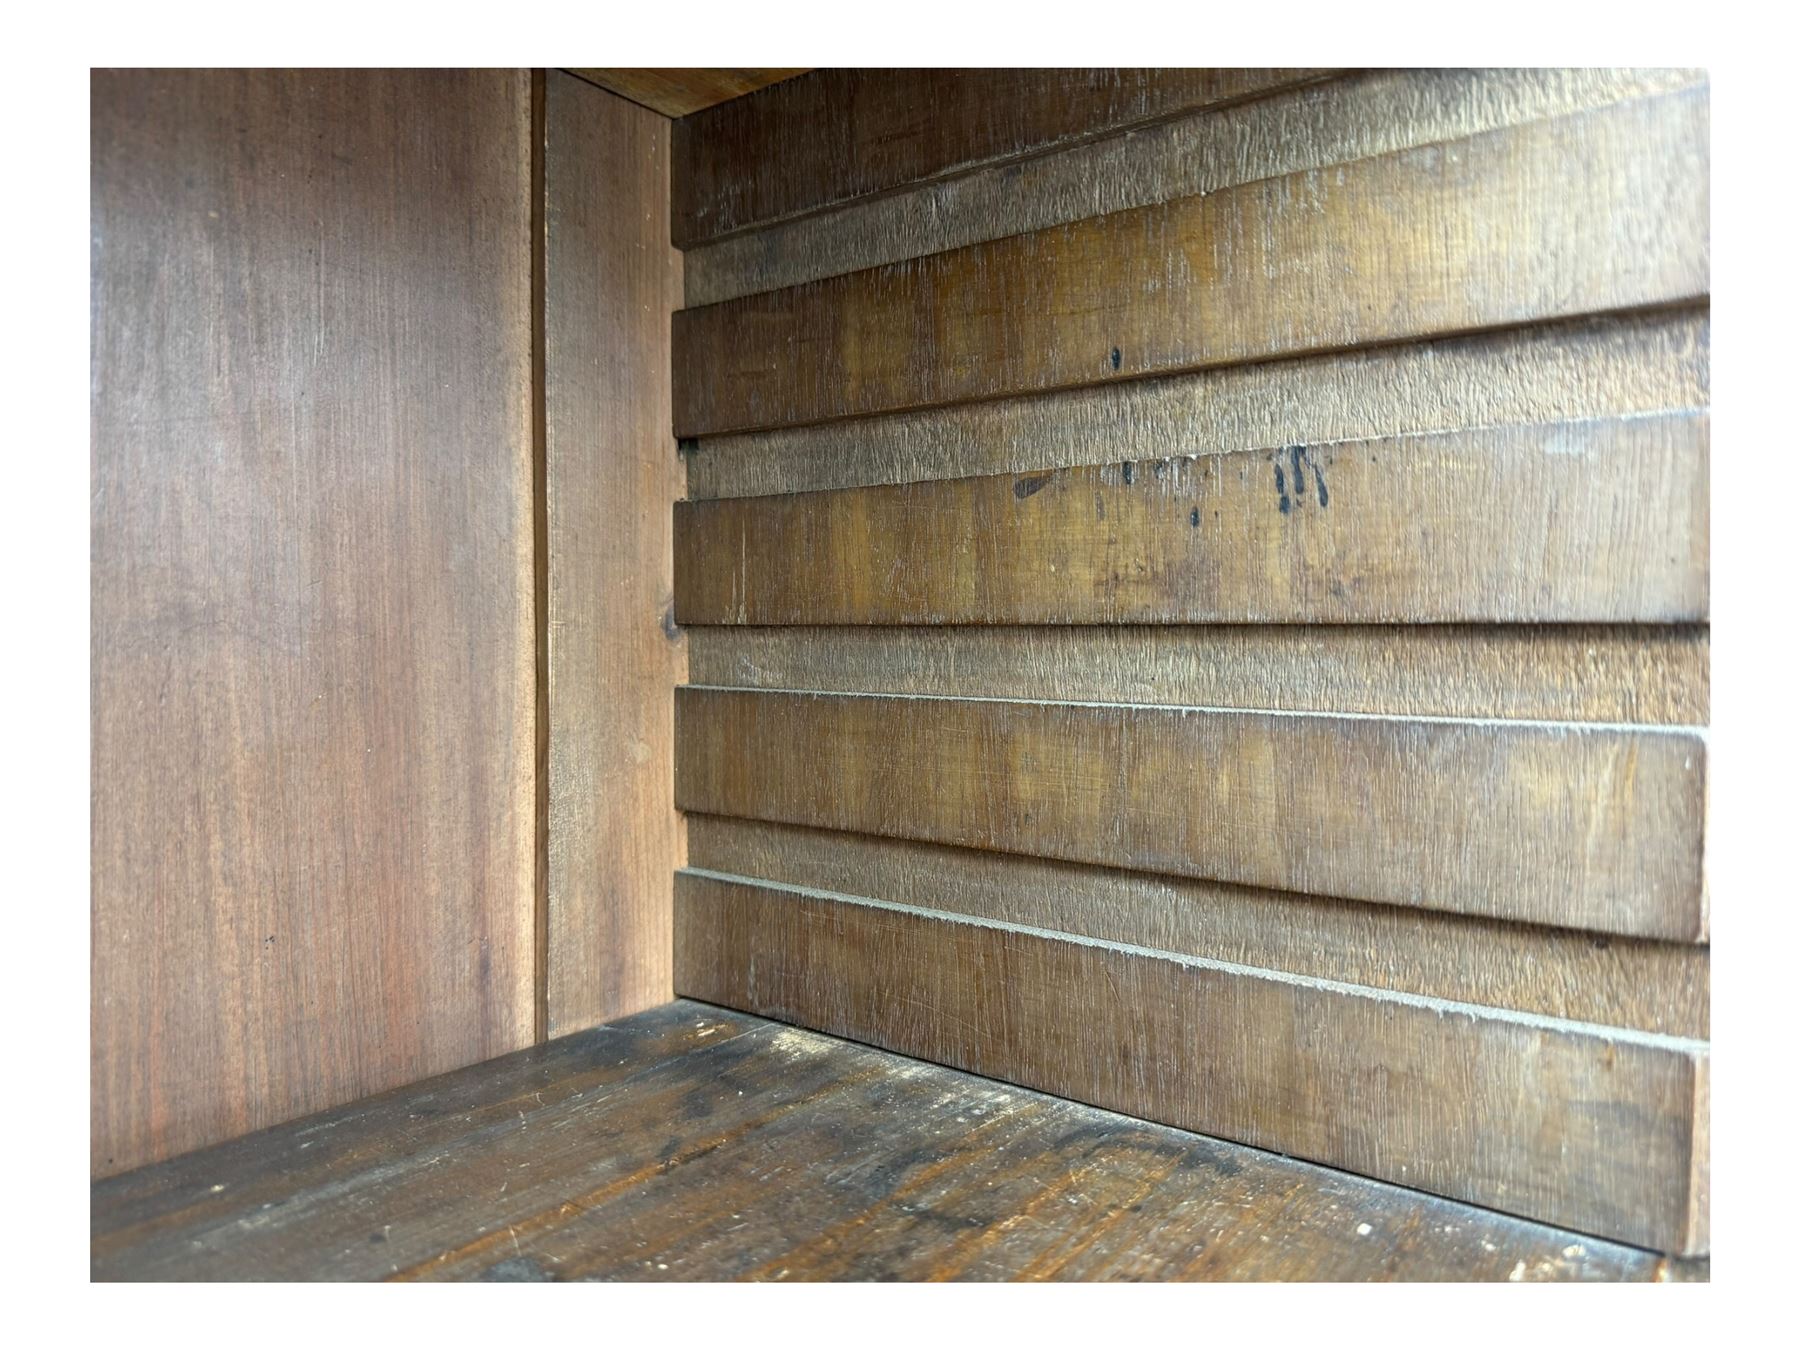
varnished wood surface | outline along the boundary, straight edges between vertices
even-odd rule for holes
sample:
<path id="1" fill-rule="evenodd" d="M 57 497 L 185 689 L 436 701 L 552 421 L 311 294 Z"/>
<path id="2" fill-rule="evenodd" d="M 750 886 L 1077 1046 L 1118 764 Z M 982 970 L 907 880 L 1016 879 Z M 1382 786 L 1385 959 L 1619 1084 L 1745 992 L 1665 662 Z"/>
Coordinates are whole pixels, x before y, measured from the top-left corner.
<path id="1" fill-rule="evenodd" d="M 1328 71 L 1286 69 L 825 69 L 691 119 L 676 128 L 674 189 L 675 239 L 682 247 L 777 219 L 1027 154 L 1197 108 L 1216 106 L 1319 77 Z"/>
<path id="2" fill-rule="evenodd" d="M 1687 941 L 1705 940 L 1707 915 L 1703 869 L 1706 739 L 1697 729 L 1406 718 L 1000 700 L 748 691 L 687 686 L 677 692 L 676 803 L 685 810 L 897 837 L 1592 931 Z"/>
<path id="3" fill-rule="evenodd" d="M 759 495 L 1122 463 L 1202 450 L 1218 453 L 1528 424 L 1623 417 L 1707 408 L 1710 397 L 1710 335 L 1707 311 L 1688 309 L 1614 319 L 1590 320 L 1297 359 L 764 432 L 710 437 L 687 442 L 688 491 L 695 498 Z"/>
<path id="4" fill-rule="evenodd" d="M 98 1184 L 93 1191 L 91 1268 L 95 1279 L 869 1280 L 994 1279 L 1643 1280 L 1707 1278 L 1707 1262 L 1682 1262 L 1053 1098 L 714 1007 L 683 1001 L 494 1062 Z"/>
<path id="5" fill-rule="evenodd" d="M 700 306 L 1283 174 L 1339 164 L 1705 83 L 1704 71 L 1591 69 L 1421 70 L 1362 71 L 1221 107 L 1189 112 L 1024 159 L 1007 160 L 946 178 L 931 179 L 721 238 L 688 244 L 684 272 L 687 305 Z M 746 172 L 800 175 L 817 169 L 804 157 L 784 152 Z M 863 72 L 863 80 L 905 82 L 907 72 Z M 733 119 L 753 112 L 747 103 L 731 110 Z"/>
<path id="6" fill-rule="evenodd" d="M 92 77 L 92 1169 L 110 1173 L 514 1049 L 532 1038 L 534 845 L 530 193 L 530 80 L 523 71 L 96 71 Z"/>
<path id="7" fill-rule="evenodd" d="M 570 68 L 570 74 L 669 118 L 680 118 L 805 73 L 808 68 Z"/>
<path id="8" fill-rule="evenodd" d="M 695 869 L 730 874 L 1170 953 L 1447 1000 L 1703 1040 L 1709 1036 L 1709 951 L 1694 944 L 1633 939 L 1297 894 L 811 828 L 696 814 L 689 816 L 690 863 Z"/>
<path id="9" fill-rule="evenodd" d="M 672 619 L 671 503 L 682 493 L 682 470 L 669 429 L 668 316 L 679 301 L 680 258 L 668 245 L 668 130 L 665 119 L 557 70 L 546 74 L 545 413 L 547 479 L 549 747 L 547 1034 L 558 1035 L 667 1001 L 670 996 L 670 873 L 682 862 L 681 822 L 673 807 L 673 689 L 685 676 L 685 651 Z"/>
<path id="10" fill-rule="evenodd" d="M 1175 457 L 1088 468 L 819 493 L 678 503 L 676 510 L 676 619 L 685 624 L 843 624 L 1697 622 L 1709 614 L 1709 417 L 1674 414 L 1309 445 L 1220 455 L 1195 445 Z"/>
<path id="11" fill-rule="evenodd" d="M 1709 631 L 1693 626 L 1241 625 L 1072 625 L 1006 627 L 700 626 L 684 629 L 693 684 L 755 688 L 1430 716 L 1693 725 L 1709 722 Z"/>
<path id="12" fill-rule="evenodd" d="M 961 940 L 970 925 L 1020 925 L 1054 944 L 1108 943 L 1408 997 L 1705 1040 L 1709 989 L 1704 861 L 1707 694 L 1708 96 L 1704 71 L 1361 71 L 852 195 L 695 244 L 683 259 L 690 310 L 677 317 L 677 404 L 689 493 L 678 572 L 695 684 L 679 701 L 677 792 L 694 815 L 692 865 L 775 887 L 763 917 L 690 932 L 721 988 L 905 1035 L 927 1055 L 979 1046 L 998 1077 L 1054 1067 L 1088 1091 L 1117 1052 L 1105 1036 L 1058 1062 L 1037 1029 L 1076 1016 L 1135 1037 L 1186 990 L 1165 964 L 1122 984 L 1112 966 L 1055 968 L 1052 993 L 1004 991 L 1037 958 L 1010 937 Z M 1276 1120 L 1308 1083 L 1252 1077 L 1247 1059 L 1165 1056 L 1153 1101 L 1235 1089 Z M 1476 1040 L 1383 1023 L 1392 1054 L 1434 1092 L 1456 1089 Z M 1640 1223 L 1703 1243 L 1706 1185 L 1696 1165 L 1683 1218 L 1670 1189 L 1614 1192 Z M 904 941 L 865 910 L 795 917 L 793 886 L 913 907 Z M 1565 1125 L 1617 1087 L 1603 1056 L 1542 1089 Z M 1481 1126 L 1517 1160 L 1538 1144 L 1490 1084 Z M 1292 1063 L 1293 1026 L 1278 1016 L 1244 1041 L 1251 1061 Z M 1398 1164 L 1424 1137 L 1391 1120 L 1360 1141 Z M 1703 1073 L 1686 1092 L 1692 1160 L 1705 1160 Z M 1207 473 L 1251 465 L 1266 496 L 1224 491 Z M 798 143 L 778 172 L 794 179 L 830 165 Z M 936 979 L 965 982 L 963 1001 L 906 997 Z M 1354 1109 L 1367 1085 L 1343 1081 L 1329 1110 Z M 1588 448 L 1552 466 L 1566 430 Z M 1185 1023 L 1166 1042 L 1209 1048 Z"/>
<path id="13" fill-rule="evenodd" d="M 1707 1044 L 1398 994 L 691 870 L 677 880 L 676 977 L 678 991 L 1168 1124 L 1198 1130 L 1608 1237 L 1681 1253 L 1707 1251 Z"/>
<path id="14" fill-rule="evenodd" d="M 1702 298 L 1709 290 L 1708 101 L 1698 89 L 1284 176 L 679 313 L 674 325 L 675 427 L 681 436 L 704 436 L 963 401 Z"/>

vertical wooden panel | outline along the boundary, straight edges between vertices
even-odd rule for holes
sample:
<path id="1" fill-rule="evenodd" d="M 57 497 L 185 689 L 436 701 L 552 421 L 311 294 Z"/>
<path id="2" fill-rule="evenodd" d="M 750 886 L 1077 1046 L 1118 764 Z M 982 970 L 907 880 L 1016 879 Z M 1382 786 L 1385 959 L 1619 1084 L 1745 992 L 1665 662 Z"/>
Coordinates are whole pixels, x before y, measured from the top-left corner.
<path id="1" fill-rule="evenodd" d="M 546 75 L 545 405 L 549 559 L 549 846 L 547 1033 L 559 1035 L 666 1001 L 670 996 L 670 877 L 683 858 L 680 820 L 673 808 L 673 687 L 685 678 L 685 653 L 672 619 L 672 504 L 681 494 L 681 466 L 670 430 L 669 323 L 680 292 L 680 258 L 669 246 L 669 120 L 561 72 Z"/>
<path id="2" fill-rule="evenodd" d="M 529 80 L 523 72 L 96 72 L 92 84 L 92 1167 L 106 1174 L 519 1047 L 532 1035 L 533 694 L 529 266 Z"/>

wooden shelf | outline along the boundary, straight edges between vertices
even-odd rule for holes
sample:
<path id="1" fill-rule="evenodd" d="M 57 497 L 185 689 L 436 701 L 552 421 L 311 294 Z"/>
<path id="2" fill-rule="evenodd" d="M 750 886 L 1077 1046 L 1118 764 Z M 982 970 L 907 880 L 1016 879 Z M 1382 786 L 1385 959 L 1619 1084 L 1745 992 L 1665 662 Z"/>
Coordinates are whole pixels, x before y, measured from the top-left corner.
<path id="1" fill-rule="evenodd" d="M 633 1017 L 93 1185 L 91 1273 L 96 1280 L 273 1279 L 655 1280 L 1002 1279 L 1615 1280 L 1706 1279 L 1710 1269 L 1156 1125 L 712 1006 L 679 1000 Z"/>

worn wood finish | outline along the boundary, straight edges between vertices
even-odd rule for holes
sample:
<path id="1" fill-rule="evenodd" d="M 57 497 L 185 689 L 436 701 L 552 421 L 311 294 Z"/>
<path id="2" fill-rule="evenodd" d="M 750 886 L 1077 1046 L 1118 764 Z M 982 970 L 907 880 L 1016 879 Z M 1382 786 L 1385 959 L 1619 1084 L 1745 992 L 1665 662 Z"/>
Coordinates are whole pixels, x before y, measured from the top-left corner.
<path id="1" fill-rule="evenodd" d="M 1699 730 L 1055 703 L 737 691 L 687 687 L 677 697 L 676 803 L 686 810 L 898 837 L 1570 928 L 1683 941 L 1705 940 L 1707 926 L 1703 869 L 1706 739 Z"/>
<path id="2" fill-rule="evenodd" d="M 1709 287 L 1708 101 L 1702 88 L 1245 185 L 680 313 L 674 327 L 676 430 L 685 437 L 718 434 L 1086 384 L 1704 297 Z"/>
<path id="3" fill-rule="evenodd" d="M 682 994 L 753 1011 L 1168 1124 L 1198 1130 L 1595 1234 L 1680 1253 L 1705 1252 L 1707 1145 L 1696 1107 L 1709 1069 L 1706 1044 L 1431 1000 L 936 914 L 859 899 L 689 871 L 677 879 L 676 980 Z"/>
<path id="4" fill-rule="evenodd" d="M 690 864 L 697 869 L 749 877 L 1247 966 L 1579 1021 L 1701 1039 L 1709 1036 L 1709 953 L 1705 947 L 1591 934 L 1117 870 L 724 817 L 690 816 Z"/>
<path id="5" fill-rule="evenodd" d="M 1318 168 L 1703 84 L 1705 72 L 1689 70 L 1554 69 L 1468 70 L 1364 71 L 1222 108 L 1209 108 L 1022 160 L 1007 161 L 946 179 L 933 180 L 687 247 L 683 282 L 689 307 L 712 303 L 1302 170 Z M 797 157 L 784 153 L 779 160 L 793 174 Z"/>
<path id="6" fill-rule="evenodd" d="M 805 73 L 810 68 L 570 68 L 570 74 L 669 118 L 680 118 Z"/>
<path id="7" fill-rule="evenodd" d="M 1709 721 L 1708 631 L 1689 626 L 1223 626 L 831 627 L 731 625 L 686 628 L 690 678 L 694 684 L 755 688 L 1432 716 L 1703 725 Z"/>
<path id="8" fill-rule="evenodd" d="M 1709 404 L 1710 325 L 1706 311 L 1692 309 L 1570 323 L 1313 357 L 759 433 L 713 437 L 685 443 L 690 498 L 745 496 L 1009 473 L 1157 458 L 1198 447 L 1220 452 L 1511 425 L 1615 417 L 1704 408 Z"/>
<path id="9" fill-rule="evenodd" d="M 97 1185 L 93 1193 L 91 1270 L 96 1279 L 396 1278 L 550 1279 L 1294 1279 L 1621 1280 L 1706 1278 L 1706 1262 L 1673 1262 L 1633 1249 L 1052 1098 L 737 1013 L 681 1001 L 623 1022 Z"/>
<path id="10" fill-rule="evenodd" d="M 895 957 L 886 913 L 806 947 L 787 891 L 759 926 L 696 929 L 720 968 L 772 999 L 790 978 L 820 1007 L 841 997 L 932 1054 L 976 1040 L 995 1075 L 1030 1073 L 1056 1015 L 1087 1022 L 1062 1068 L 1113 1073 L 1116 1045 L 1171 1015 L 1168 984 L 1065 963 L 1017 1003 L 1011 937 L 962 943 L 957 925 L 1023 925 L 1049 944 L 1114 943 L 1293 980 L 1481 1006 L 1480 1018 L 1545 1017 L 1704 1040 L 1709 1027 L 1705 829 L 1709 354 L 1708 113 L 1704 71 L 1366 71 L 1111 130 L 806 208 L 695 244 L 684 261 L 689 310 L 676 318 L 676 417 L 689 479 L 677 572 L 697 684 L 678 697 L 678 795 L 695 815 L 695 867 L 947 913 Z M 1544 1143 L 1505 1092 L 1472 1085 L 1460 1021 L 1381 1024 L 1383 1053 L 1467 1108 L 1515 1159 Z M 1166 1099 L 1210 1101 L 1222 1089 L 1277 1115 L 1303 1087 L 1355 1121 L 1360 1095 L 1317 1077 L 1259 1078 L 1186 1049 L 1202 1019 L 1163 1036 L 1150 1081 Z M 1611 1068 L 1540 1086 L 1544 1110 L 1601 1138 L 1589 1109 L 1617 1086 Z M 1636 1218 L 1704 1238 L 1703 1168 L 1673 1220 L 1665 1189 Z M 1243 1055 L 1295 1058 L 1292 1017 L 1245 1031 Z M 1417 1137 L 1376 1123 L 1361 1142 L 1397 1161 Z M 1692 1140 L 1705 1134 L 1704 1073 L 1684 1093 Z M 963 1003 L 908 989 L 967 979 Z M 810 153 L 793 153 L 777 172 L 805 175 Z"/>
<path id="11" fill-rule="evenodd" d="M 1177 457 L 1098 467 L 785 496 L 682 502 L 676 509 L 676 616 L 682 623 L 849 624 L 1576 622 L 1695 622 L 1708 617 L 1709 417 L 1679 414 Z"/>
<path id="12" fill-rule="evenodd" d="M 523 71 L 96 71 L 92 78 L 92 1169 L 104 1175 L 515 1048 L 532 1037 L 534 801 L 529 77 Z"/>
<path id="13" fill-rule="evenodd" d="M 1187 111 L 1229 103 L 1328 74 L 1320 70 L 1214 69 L 841 69 L 821 70 L 753 97 L 686 120 L 676 128 L 674 192 L 675 240 L 684 247 L 769 221 L 1029 154 Z"/>
<path id="14" fill-rule="evenodd" d="M 669 999 L 670 874 L 682 859 L 681 821 L 673 807 L 672 689 L 685 678 L 685 652 L 671 618 L 672 560 L 671 505 L 682 493 L 682 472 L 669 429 L 668 323 L 679 296 L 679 256 L 667 245 L 668 127 L 666 120 L 558 71 L 547 75 L 545 385 L 548 516 L 549 794 L 547 1032 L 555 1036 Z"/>

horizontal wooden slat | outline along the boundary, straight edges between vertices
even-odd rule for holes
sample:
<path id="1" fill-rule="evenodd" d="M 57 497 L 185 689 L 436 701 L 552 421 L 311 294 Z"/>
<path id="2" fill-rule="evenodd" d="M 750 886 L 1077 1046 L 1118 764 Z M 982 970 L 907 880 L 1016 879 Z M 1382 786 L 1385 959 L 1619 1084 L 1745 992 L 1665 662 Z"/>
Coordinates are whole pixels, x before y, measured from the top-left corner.
<path id="1" fill-rule="evenodd" d="M 700 436 L 1026 392 L 1609 310 L 1698 299 L 1709 292 L 1708 102 L 1701 89 L 1236 187 L 680 313 L 673 328 L 677 434 Z"/>
<path id="2" fill-rule="evenodd" d="M 1680 414 L 1372 440 L 821 493 L 678 503 L 676 510 L 676 615 L 681 623 L 830 624 L 1588 622 L 1693 622 L 1708 614 L 1708 416 Z"/>
<path id="3" fill-rule="evenodd" d="M 1705 1044 L 1507 1013 L 928 913 L 914 909 L 690 871 L 678 874 L 675 960 L 678 991 L 1172 1125 L 1210 1133 L 1603 1236 L 1681 1253 L 1707 1250 L 1705 1122 L 1699 1111 L 1710 1061 Z"/>
<path id="4" fill-rule="evenodd" d="M 1704 940 L 1707 926 L 1703 877 L 1706 741 L 1701 731 L 1556 723 L 1488 722 L 1088 704 L 761 692 L 685 687 L 677 695 L 677 805 L 684 810 L 854 831 L 1564 927 L 1684 941 Z"/>
<path id="5" fill-rule="evenodd" d="M 1384 905 L 1374 905 L 824 830 L 696 814 L 689 817 L 689 864 L 695 868 L 856 895 L 920 908 L 1301 975 L 1636 1030 L 1705 1039 L 1709 1034 L 1709 951 L 1702 946 L 1597 935 Z"/>
<path id="6" fill-rule="evenodd" d="M 1708 634 L 1705 628 L 1681 626 L 1318 626 L 768 627 L 699 625 L 684 629 L 692 683 L 753 688 L 1276 709 L 1290 711 L 1701 725 L 1709 721 Z"/>
<path id="7" fill-rule="evenodd" d="M 1198 446 L 1218 452 L 1459 429 L 1628 415 L 1705 407 L 1709 402 L 1709 321 L 1705 310 L 1674 310 L 1619 319 L 1589 320 L 1180 375 L 685 443 L 690 498 L 758 495 L 1026 471 L 1154 458 Z"/>
<path id="8" fill-rule="evenodd" d="M 1705 72 L 1692 70 L 1556 69 L 1455 70 L 1424 69 L 1363 72 L 1226 107 L 1197 111 L 1048 153 L 908 187 L 690 247 L 685 257 L 686 304 L 696 306 L 801 283 L 1293 172 L 1324 167 L 1705 83 Z M 792 166 L 795 156 L 769 161 Z"/>
<path id="9" fill-rule="evenodd" d="M 1328 72 L 1305 70 L 1205 69 L 825 69 L 746 99 L 685 119 L 676 129 L 672 178 L 675 243 L 684 246 L 763 222 L 1046 149 L 1128 126 L 1285 87 Z"/>

